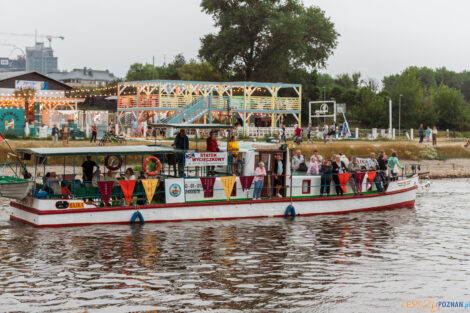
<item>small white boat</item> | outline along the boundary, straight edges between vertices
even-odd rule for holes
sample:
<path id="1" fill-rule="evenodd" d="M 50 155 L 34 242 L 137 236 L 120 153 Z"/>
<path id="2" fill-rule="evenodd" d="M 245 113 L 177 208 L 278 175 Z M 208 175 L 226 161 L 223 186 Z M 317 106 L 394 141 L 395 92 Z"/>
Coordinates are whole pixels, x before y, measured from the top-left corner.
<path id="1" fill-rule="evenodd" d="M 25 199 L 31 192 L 34 185 L 33 181 L 10 176 L 0 176 L 0 196 L 7 198 L 15 199 L 20 200 Z"/>
<path id="2" fill-rule="evenodd" d="M 289 150 L 270 149 L 266 148 L 240 149 L 244 161 L 242 167 L 240 177 L 231 175 L 227 152 L 201 153 L 194 151 L 178 151 L 166 146 L 112 146 L 106 147 L 54 148 L 41 148 L 21 149 L 17 152 L 30 154 L 36 159 L 43 159 L 46 167 L 47 157 L 67 157 L 79 166 L 86 155 L 92 155 L 94 160 L 104 156 L 120 156 L 121 161 L 117 169 L 116 164 L 111 165 L 114 171 L 126 169 L 128 156 L 141 158 L 142 164 L 146 164 L 146 159 L 158 157 L 164 166 L 157 169 L 158 184 L 152 176 L 132 182 L 129 197 L 129 204 L 125 199 L 125 189 L 129 192 L 123 181 L 115 180 L 109 184 L 110 199 L 109 204 L 104 204 L 103 191 L 90 182 L 82 182 L 73 175 L 61 181 L 61 187 L 66 186 L 66 193 L 60 195 L 47 193 L 41 187 L 42 177 L 34 177 L 37 188 L 32 195 L 24 196 L 32 185 L 23 185 L 15 200 L 10 203 L 11 219 L 39 227 L 79 226 L 97 224 L 126 224 L 139 220 L 148 223 L 237 219 L 245 218 L 282 217 L 287 213 L 291 215 L 304 216 L 323 214 L 332 214 L 414 207 L 418 185 L 418 175 L 405 176 L 389 183 L 386 193 L 377 191 L 375 184 L 370 184 L 366 174 L 361 184 L 363 193 L 355 196 L 348 184 L 344 196 L 335 196 L 333 186 L 329 197 L 319 196 L 321 176 L 290 175 Z M 262 200 L 253 200 L 253 184 L 247 189 L 242 186 L 242 177 L 252 176 L 259 159 L 264 161 L 268 175 L 265 179 Z M 272 172 L 275 154 L 283 154 L 285 178 L 281 193 L 283 197 L 273 197 Z M 185 161 L 184 168 L 186 177 L 177 177 L 170 175 L 173 167 L 165 165 L 165 159 L 184 154 Z M 215 165 L 219 176 L 214 178 L 212 191 L 203 190 L 202 182 L 204 165 Z M 233 176 L 231 190 L 224 189 L 223 180 Z"/>

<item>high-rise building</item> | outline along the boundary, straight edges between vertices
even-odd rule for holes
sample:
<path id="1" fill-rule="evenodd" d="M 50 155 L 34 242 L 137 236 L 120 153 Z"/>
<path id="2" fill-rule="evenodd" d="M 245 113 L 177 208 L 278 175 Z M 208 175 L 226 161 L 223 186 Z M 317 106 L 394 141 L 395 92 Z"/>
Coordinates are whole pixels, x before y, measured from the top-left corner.
<path id="1" fill-rule="evenodd" d="M 34 47 L 26 47 L 26 71 L 35 71 L 40 73 L 44 75 L 52 72 L 56 72 L 58 67 L 58 58 L 53 56 L 53 49 L 50 47 L 46 47 L 42 42 L 36 42 Z"/>

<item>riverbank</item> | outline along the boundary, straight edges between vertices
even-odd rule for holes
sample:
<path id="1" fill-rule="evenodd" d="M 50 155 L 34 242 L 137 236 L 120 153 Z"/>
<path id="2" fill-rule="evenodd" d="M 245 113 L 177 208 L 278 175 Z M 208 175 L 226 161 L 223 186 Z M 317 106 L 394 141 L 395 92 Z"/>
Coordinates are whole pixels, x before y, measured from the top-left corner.
<path id="1" fill-rule="evenodd" d="M 316 142 L 309 144 L 304 142 L 296 148 L 301 150 L 303 155 L 309 158 L 316 148 L 324 158 L 329 158 L 340 152 L 349 157 L 353 156 L 368 157 L 371 152 L 377 152 L 384 150 L 389 156 L 393 151 L 397 152 L 399 158 L 403 164 L 409 165 L 418 163 L 421 164 L 421 172 L 429 172 L 431 178 L 466 178 L 470 177 L 470 150 L 463 147 L 464 142 L 440 142 L 437 147 L 406 141 L 349 141 L 337 141 L 325 144 L 321 142 Z M 8 142 L 15 151 L 16 148 L 39 147 L 53 147 L 52 141 L 36 140 L 8 140 Z M 85 147 L 90 146 L 88 141 L 71 141 L 68 145 L 60 143 L 54 147 Z M 0 161 L 4 162 L 8 161 L 6 153 L 10 151 L 7 145 L 4 143 L 0 145 Z M 51 165 L 55 164 L 63 166 L 64 158 L 55 158 L 49 160 Z M 128 141 L 124 145 L 150 144 L 148 141 Z M 198 148 L 205 151 L 205 142 L 198 142 Z M 165 145 L 170 145 L 172 141 L 160 142 L 159 143 Z M 190 142 L 190 148 L 194 149 L 196 145 L 195 142 Z M 67 165 L 71 164 L 73 160 L 66 160 Z M 131 157 L 128 163 L 134 163 Z"/>

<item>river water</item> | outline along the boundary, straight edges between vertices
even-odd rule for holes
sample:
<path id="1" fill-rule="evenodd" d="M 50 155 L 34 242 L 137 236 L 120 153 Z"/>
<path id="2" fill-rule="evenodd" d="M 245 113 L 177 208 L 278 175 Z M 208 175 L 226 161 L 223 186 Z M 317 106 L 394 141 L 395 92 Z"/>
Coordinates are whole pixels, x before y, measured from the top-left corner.
<path id="1" fill-rule="evenodd" d="M 429 191 L 419 193 L 415 208 L 341 215 L 302 217 L 295 220 L 267 219 L 161 224 L 80 227 L 53 229 L 38 229 L 9 221 L 5 201 L 0 213 L 0 312 L 195 312 L 388 312 L 417 311 L 400 307 L 404 300 L 470 301 L 470 214 L 469 179 L 434 181 Z M 442 307 L 440 312 L 457 312 Z"/>

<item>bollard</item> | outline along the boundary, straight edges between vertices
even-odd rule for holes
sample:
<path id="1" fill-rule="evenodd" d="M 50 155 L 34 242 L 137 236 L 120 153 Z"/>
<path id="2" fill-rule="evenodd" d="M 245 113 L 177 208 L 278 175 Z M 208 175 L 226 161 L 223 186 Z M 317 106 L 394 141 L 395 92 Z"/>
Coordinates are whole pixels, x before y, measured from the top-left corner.
<path id="1" fill-rule="evenodd" d="M 410 139 L 413 140 L 414 138 L 414 132 L 413 128 L 411 128 L 410 133 Z"/>
<path id="2" fill-rule="evenodd" d="M 359 137 L 359 128 L 355 128 L 355 139 L 358 139 Z"/>
<path id="3" fill-rule="evenodd" d="M 395 140 L 395 128 L 393 128 L 392 131 L 392 139 Z"/>

